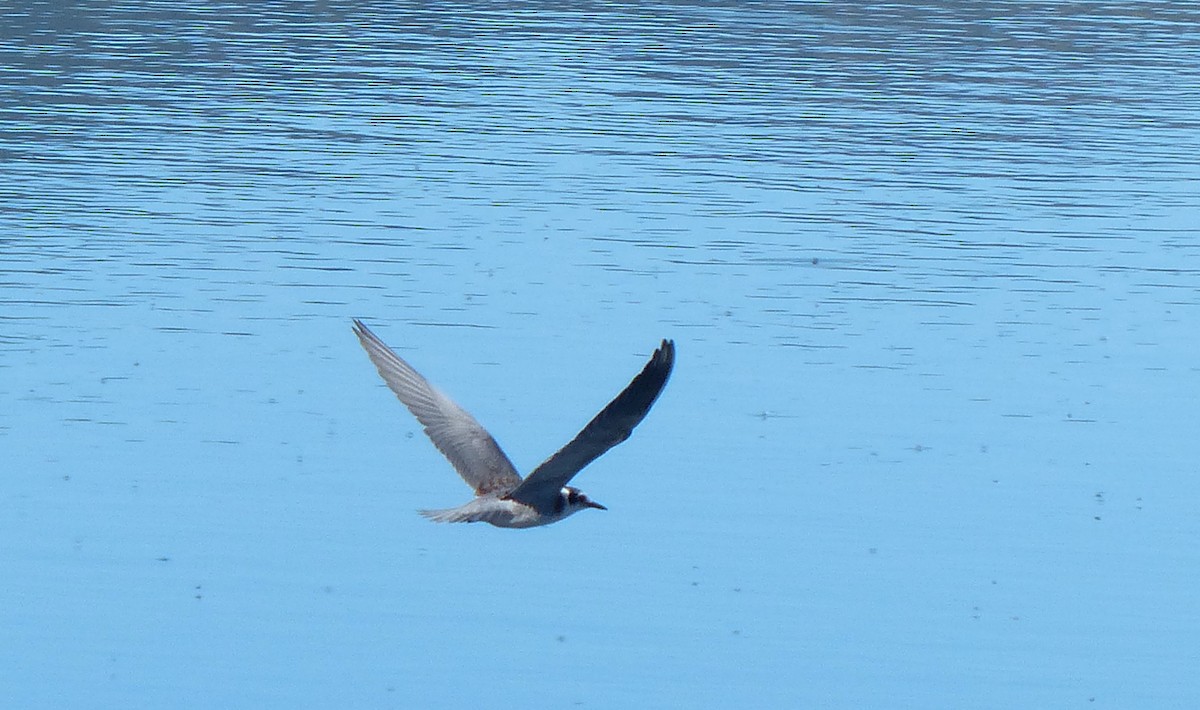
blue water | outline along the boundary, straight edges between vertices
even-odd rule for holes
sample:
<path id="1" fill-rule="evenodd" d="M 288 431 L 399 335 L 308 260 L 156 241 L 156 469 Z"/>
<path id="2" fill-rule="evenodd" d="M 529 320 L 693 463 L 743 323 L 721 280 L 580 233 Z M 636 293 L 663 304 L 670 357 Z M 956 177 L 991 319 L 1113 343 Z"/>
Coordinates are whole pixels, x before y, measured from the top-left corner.
<path id="1" fill-rule="evenodd" d="M 1200 416 L 1200 11 L 1187 2 L 531 4 L 512 9 L 472 2 L 420 10 L 394 3 L 319 4 L 46 3 L 0 9 L 0 614 L 0 689 L 12 707 L 825 707 L 1191 707 L 1200 704 L 1200 578 Z M 566 441 L 637 372 L 661 337 L 677 340 L 679 364 L 665 394 L 632 438 L 585 470 L 574 482 L 609 509 L 530 531 L 429 524 L 414 509 L 456 506 L 471 495 L 376 375 L 349 328 L 358 316 L 490 429 L 523 472 Z"/>

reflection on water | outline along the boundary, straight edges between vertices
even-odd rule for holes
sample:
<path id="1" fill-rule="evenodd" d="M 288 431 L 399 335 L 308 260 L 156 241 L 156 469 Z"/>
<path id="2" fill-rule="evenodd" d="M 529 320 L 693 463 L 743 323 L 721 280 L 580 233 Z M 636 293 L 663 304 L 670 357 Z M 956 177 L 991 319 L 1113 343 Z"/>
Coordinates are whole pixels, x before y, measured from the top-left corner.
<path id="1" fill-rule="evenodd" d="M 1197 373 L 1194 328 L 1200 296 L 1200 8 L 1184 2 L 992 2 L 958 3 L 437 4 L 419 9 L 395 3 L 42 3 L 0 11 L 0 397 L 0 442 L 23 473 L 6 493 L 8 540 L 41 540 L 16 552 L 27 581 L 0 597 L 10 610 L 63 585 L 45 559 L 76 569 L 103 529 L 118 542 L 83 574 L 103 592 L 142 586 L 104 566 L 114 556 L 161 583 L 139 560 L 175 556 L 180 588 L 239 579 L 278 612 L 227 600 L 224 619 L 267 614 L 260 647 L 227 631 L 154 665 L 161 687 L 178 687 L 183 669 L 240 651 L 285 658 L 267 673 L 301 699 L 336 698 L 353 675 L 365 706 L 398 689 L 412 706 L 436 696 L 484 703 L 487 689 L 461 690 L 461 672 L 511 693 L 516 672 L 492 659 L 497 648 L 595 674 L 554 696 L 616 705 L 619 676 L 637 698 L 664 688 L 693 704 L 880 706 L 949 667 L 957 680 L 919 705 L 1059 706 L 1089 697 L 1182 700 L 1171 681 L 1121 691 L 1106 667 L 1185 678 L 1187 651 L 1158 618 L 1124 617 L 1124 601 L 1052 579 L 1102 551 L 1162 582 L 1139 606 L 1175 610 L 1196 561 L 1169 543 L 1196 531 L 1166 508 L 1107 539 L 1062 524 L 1063 510 L 1117 480 L 1104 514 L 1135 498 L 1186 499 Z M 349 457 L 392 435 L 364 407 L 383 406 L 347 328 L 353 315 L 385 323 L 444 380 L 497 377 L 493 415 L 519 439 L 546 399 L 522 383 L 558 377 L 567 412 L 608 390 L 641 352 L 665 335 L 680 340 L 680 373 L 662 411 L 658 442 L 628 452 L 664 480 L 609 479 L 631 493 L 623 521 L 574 533 L 643 534 L 662 549 L 601 538 L 586 549 L 608 578 L 573 557 L 534 571 L 490 570 L 525 622 L 512 628 L 484 613 L 455 626 L 433 611 L 449 587 L 457 605 L 480 607 L 446 565 L 479 537 L 413 527 L 440 555 L 403 562 L 445 585 L 432 593 L 389 578 L 355 599 L 307 591 L 369 578 L 381 560 L 355 556 L 364 530 L 392 524 L 393 498 L 428 493 L 428 484 Z M 138 684 L 120 659 L 163 640 L 136 615 L 127 636 L 89 622 L 62 674 L 94 672 L 94 659 L 115 657 L 113 703 Z M 72 629 L 76 599 L 11 619 L 27 658 L 56 657 L 39 628 Z M 321 640 L 292 649 L 293 613 L 308 616 L 356 666 L 318 689 Z M 843 554 L 846 540 L 909 554 L 894 574 Z M 1148 652 L 1121 660 L 1085 651 L 1137 626 Z M 307 496 L 350 533 L 340 542 L 283 503 Z M 193 607 L 170 610 L 167 585 L 143 604 L 206 639 Z M 585 621 L 537 595 L 555 586 L 612 634 L 593 636 Z M 282 559 L 264 583 L 254 562 L 211 556 L 213 535 L 248 559 Z M 245 522 L 275 520 L 330 566 L 295 557 L 295 542 Z M 370 616 L 394 605 L 392 582 L 414 609 L 405 624 Z M 261 675 L 223 671 L 235 697 L 253 696 Z M 368 523 L 347 514 L 380 496 L 388 517 Z M 133 528 L 116 527 L 98 500 L 129 507 Z M 957 627 L 959 597 L 982 607 L 974 627 Z M 482 635 L 488 661 L 445 639 Z M 691 506 L 637 509 L 669 490 Z M 760 481 L 754 472 L 800 469 L 804 478 Z M 740 522 L 697 521 L 692 511 L 716 508 Z M 934 522 L 888 519 L 888 503 Z M 728 572 L 712 593 L 690 580 Z M 1096 586 L 1128 589 L 1130 577 L 1100 577 Z M 898 596 L 870 596 L 883 577 Z M 523 540 L 560 556 L 548 537 Z M 862 665 L 886 671 L 863 683 Z M 1110 619 L 1098 631 L 1080 615 Z M 21 698 L 46 699 L 26 682 Z"/>
<path id="2" fill-rule="evenodd" d="M 287 3 L 237 10 L 145 4 L 78 11 L 40 9 L 8 18 L 9 73 L 3 86 L 4 234 L 38 244 L 31 263 L 67 269 L 73 258 L 137 262 L 139 254 L 175 267 L 215 265 L 230 252 L 276 254 L 281 240 L 308 245 L 339 241 L 461 247 L 477 240 L 559 236 L 601 240 L 600 251 L 624 238 L 688 251 L 662 252 L 665 264 L 745 262 L 783 266 L 824 258 L 834 283 L 849 284 L 855 270 L 903 272 L 893 297 L 964 302 L 972 289 L 1019 264 L 1017 279 L 1051 282 L 1080 280 L 1079 267 L 1171 269 L 1192 248 L 1196 141 L 1196 81 L 1197 11 L 1175 2 L 1096 7 L 1027 3 L 977 3 L 966 6 L 726 5 L 658 7 L 641 11 L 603 4 L 501 14 L 483 6 L 415 13 L 373 4 L 300 13 Z M 208 280 L 209 270 L 175 271 L 169 290 Z M 377 251 L 339 250 L 345 267 Z M 766 277 L 772 290 L 789 284 Z"/>

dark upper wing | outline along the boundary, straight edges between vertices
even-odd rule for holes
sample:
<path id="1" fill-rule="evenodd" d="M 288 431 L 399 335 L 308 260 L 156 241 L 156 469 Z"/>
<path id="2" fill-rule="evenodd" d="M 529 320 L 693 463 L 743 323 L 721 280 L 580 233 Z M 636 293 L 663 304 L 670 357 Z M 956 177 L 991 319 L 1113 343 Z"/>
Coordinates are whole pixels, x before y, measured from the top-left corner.
<path id="1" fill-rule="evenodd" d="M 461 477 L 479 494 L 512 489 L 521 481 L 512 464 L 489 433 L 468 413 L 434 387 L 412 367 L 389 348 L 359 320 L 354 319 L 354 332 L 387 385 L 422 424 L 427 435 L 452 464 Z"/>
<path id="2" fill-rule="evenodd" d="M 675 354 L 674 341 L 664 339 L 645 367 L 618 396 L 590 421 L 574 439 L 534 470 L 508 497 L 542 508 L 552 506 L 562 487 L 583 468 L 598 457 L 630 436 L 631 432 L 643 419 L 663 389 L 673 368 Z"/>

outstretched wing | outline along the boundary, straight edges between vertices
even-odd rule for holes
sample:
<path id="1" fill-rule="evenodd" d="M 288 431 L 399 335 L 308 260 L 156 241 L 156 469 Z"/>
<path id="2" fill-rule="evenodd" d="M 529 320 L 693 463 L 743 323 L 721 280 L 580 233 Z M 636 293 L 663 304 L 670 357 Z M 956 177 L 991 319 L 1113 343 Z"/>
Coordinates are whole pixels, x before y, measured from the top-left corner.
<path id="1" fill-rule="evenodd" d="M 633 430 L 643 419 L 665 386 L 673 367 L 675 355 L 674 341 L 664 339 L 645 367 L 616 398 L 588 423 L 574 439 L 535 469 L 508 497 L 544 510 L 552 507 L 562 488 L 581 470 L 598 457 L 630 436 Z"/>
<path id="2" fill-rule="evenodd" d="M 508 491 L 520 484 L 521 478 L 508 458 L 491 435 L 467 412 L 431 385 L 427 380 L 389 348 L 359 320 L 354 319 L 354 331 L 371 360 L 388 386 L 424 427 L 425 432 L 439 450 L 443 453 L 463 479 L 480 495 L 496 491 Z"/>

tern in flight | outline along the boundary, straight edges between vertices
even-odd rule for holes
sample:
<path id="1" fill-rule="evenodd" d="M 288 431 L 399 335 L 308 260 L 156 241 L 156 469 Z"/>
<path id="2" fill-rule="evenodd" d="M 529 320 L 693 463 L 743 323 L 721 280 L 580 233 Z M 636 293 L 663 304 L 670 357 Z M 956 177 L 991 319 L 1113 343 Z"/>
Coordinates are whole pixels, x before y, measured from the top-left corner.
<path id="1" fill-rule="evenodd" d="M 492 436 L 468 413 L 435 387 L 386 345 L 359 320 L 354 319 L 354 331 L 384 381 L 424 427 L 424 431 L 475 493 L 475 498 L 458 508 L 419 511 L 422 515 L 436 522 L 486 522 L 498 527 L 523 528 L 552 524 L 586 508 L 607 509 L 567 483 L 584 467 L 629 437 L 635 427 L 641 422 L 665 386 L 673 368 L 676 351 L 672 340 L 664 340 L 640 373 L 567 444 L 523 479 Z"/>

